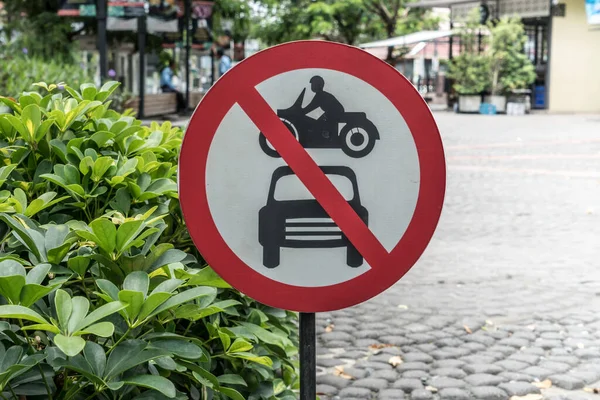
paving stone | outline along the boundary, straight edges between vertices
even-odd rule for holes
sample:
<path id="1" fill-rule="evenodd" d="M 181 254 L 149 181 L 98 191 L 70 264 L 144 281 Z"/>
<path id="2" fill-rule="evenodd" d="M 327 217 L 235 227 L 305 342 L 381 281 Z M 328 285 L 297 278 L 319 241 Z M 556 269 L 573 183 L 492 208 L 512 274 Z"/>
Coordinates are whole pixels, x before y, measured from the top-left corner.
<path id="1" fill-rule="evenodd" d="M 540 356 L 533 354 L 520 353 L 516 353 L 508 357 L 508 360 L 513 360 L 525 363 L 529 365 L 532 365 L 537 363 L 540 358 Z"/>
<path id="2" fill-rule="evenodd" d="M 429 371 L 430 367 L 429 365 L 422 362 L 405 362 L 396 367 L 397 370 L 402 371 L 416 370 Z"/>
<path id="3" fill-rule="evenodd" d="M 533 377 L 529 375 L 519 372 L 511 372 L 507 371 L 505 372 L 499 373 L 498 376 L 501 376 L 508 379 L 510 381 L 524 381 L 529 382 L 533 381 Z"/>
<path id="4" fill-rule="evenodd" d="M 542 348 L 542 349 L 546 349 L 546 350 L 554 348 L 559 347 L 563 344 L 560 340 L 542 339 L 538 339 L 535 341 L 535 345 Z"/>
<path id="5" fill-rule="evenodd" d="M 520 371 L 528 367 L 529 365 L 527 363 L 515 360 L 506 359 L 501 361 L 496 362 L 496 365 L 498 365 L 507 371 L 514 372 Z"/>
<path id="6" fill-rule="evenodd" d="M 483 356 L 478 354 L 474 354 L 476 355 L 471 355 L 459 358 L 467 364 L 491 364 L 498 360 L 497 359 L 496 357 L 487 356 Z"/>
<path id="7" fill-rule="evenodd" d="M 420 352 L 415 352 L 411 353 L 404 354 L 400 357 L 406 362 L 419 362 L 430 363 L 434 361 L 434 358 L 428 354 Z"/>
<path id="8" fill-rule="evenodd" d="M 361 329 L 367 330 L 371 330 L 380 332 L 385 329 L 389 327 L 389 325 L 381 322 L 373 322 L 371 323 L 366 323 L 361 325 Z"/>
<path id="9" fill-rule="evenodd" d="M 507 354 L 506 354 L 501 352 L 488 350 L 488 351 L 481 352 L 476 355 L 476 356 L 483 357 L 488 357 L 494 360 L 494 361 L 498 361 L 506 358 Z M 508 354 L 512 354 L 513 353 L 508 353 Z M 513 351 L 514 353 L 514 348 Z"/>
<path id="10" fill-rule="evenodd" d="M 573 353 L 571 348 L 552 348 L 549 353 L 554 356 L 567 356 Z"/>
<path id="11" fill-rule="evenodd" d="M 414 400 L 429 400 L 433 398 L 433 394 L 429 391 L 424 389 L 418 389 L 420 390 L 416 390 L 411 393 L 411 399 Z"/>
<path id="12" fill-rule="evenodd" d="M 504 371 L 504 370 L 501 366 L 492 364 L 469 364 L 462 367 L 467 373 L 472 374 L 480 373 L 497 374 Z"/>
<path id="13" fill-rule="evenodd" d="M 405 326 L 404 329 L 408 331 L 408 332 L 417 333 L 429 332 L 431 329 L 431 327 L 423 324 L 417 323 L 412 323 Z"/>
<path id="14" fill-rule="evenodd" d="M 530 342 L 530 341 L 524 338 L 509 337 L 498 342 L 498 344 L 504 346 L 508 346 L 519 349 L 519 348 L 528 346 Z M 514 352 L 514 350 L 509 353 L 509 354 L 513 352 Z"/>
<path id="15" fill-rule="evenodd" d="M 408 371 L 402 372 L 401 376 L 404 378 L 413 378 L 422 379 L 427 378 L 429 377 L 429 373 L 425 371 L 417 370 L 410 370 L 412 371 Z"/>
<path id="16" fill-rule="evenodd" d="M 540 334 L 540 337 L 544 339 L 558 340 L 562 340 L 564 338 L 564 334 L 562 334 L 559 332 L 544 332 Z"/>
<path id="17" fill-rule="evenodd" d="M 595 383 L 596 381 L 600 380 L 600 372 L 591 370 L 580 369 L 571 370 L 568 374 L 573 377 L 579 379 L 583 381 L 587 384 Z"/>
<path id="18" fill-rule="evenodd" d="M 375 330 L 364 330 L 356 331 L 354 327 L 354 331 L 355 330 L 353 334 L 354 338 L 360 339 L 369 338 L 373 339 L 374 338 L 379 338 L 381 335 L 381 331 Z"/>
<path id="19" fill-rule="evenodd" d="M 458 368 L 464 365 L 466 361 L 458 360 L 436 360 L 433 364 L 434 369 L 435 368 Z"/>
<path id="20" fill-rule="evenodd" d="M 433 377 L 427 381 L 428 385 L 432 386 L 438 389 L 449 388 L 461 388 L 466 386 L 465 382 L 461 380 L 447 377 Z"/>
<path id="21" fill-rule="evenodd" d="M 330 374 L 325 374 L 327 375 L 321 375 L 317 377 L 317 383 L 322 384 L 337 387 L 335 388 L 341 389 L 346 387 L 349 386 L 352 381 L 347 379 L 341 378 L 341 377 Z"/>
<path id="22" fill-rule="evenodd" d="M 425 333 L 411 333 L 406 335 L 406 338 L 412 341 L 412 342 L 421 344 L 424 343 L 431 343 L 435 341 L 436 339 L 435 337 L 429 334 Z"/>
<path id="23" fill-rule="evenodd" d="M 374 378 L 379 378 L 384 379 L 390 382 L 393 382 L 398 379 L 399 375 L 397 371 L 391 370 L 381 370 L 377 371 L 374 371 L 371 375 L 370 373 L 369 377 Z"/>
<path id="24" fill-rule="evenodd" d="M 494 338 L 487 336 L 481 333 L 478 332 L 476 333 L 465 337 L 465 341 L 475 342 L 483 344 L 487 346 L 490 346 L 497 342 Z"/>
<path id="25" fill-rule="evenodd" d="M 462 369 L 458 368 L 439 368 L 431 371 L 430 372 L 431 376 L 442 376 L 449 377 L 457 379 L 462 379 L 466 377 L 467 375 Z"/>
<path id="26" fill-rule="evenodd" d="M 329 349 L 336 348 L 341 348 L 341 349 L 350 347 L 352 344 L 357 342 L 347 341 L 341 341 L 335 340 L 333 341 L 327 342 L 327 346 Z M 357 341 L 359 340 L 363 340 L 361 339 L 357 339 Z M 369 343 L 372 344 L 372 343 L 373 342 Z"/>
<path id="27" fill-rule="evenodd" d="M 411 378 L 402 378 L 393 383 L 393 388 L 402 390 L 405 392 L 410 393 L 415 390 L 424 388 L 421 379 Z"/>
<path id="28" fill-rule="evenodd" d="M 464 379 L 469 385 L 474 386 L 496 386 L 503 382 L 507 382 L 509 380 L 504 377 L 496 375 L 487 374 L 474 374 L 469 376 Z"/>
<path id="29" fill-rule="evenodd" d="M 470 393 L 465 390 L 457 388 L 444 388 L 439 391 L 439 397 L 443 400 L 468 400 L 470 397 Z"/>
<path id="30" fill-rule="evenodd" d="M 322 395 L 327 395 L 329 396 L 337 394 L 338 390 L 336 387 L 329 385 L 323 384 L 320 384 L 316 385 L 316 390 L 317 394 Z"/>
<path id="31" fill-rule="evenodd" d="M 323 334 L 320 336 L 321 340 L 328 342 L 335 341 L 353 342 L 354 336 L 346 332 L 334 331 L 332 332 Z"/>
<path id="32" fill-rule="evenodd" d="M 327 368 L 345 364 L 345 362 L 341 360 L 332 358 L 317 358 L 316 363 L 319 366 L 325 367 Z"/>
<path id="33" fill-rule="evenodd" d="M 503 390 L 510 396 L 524 396 L 528 394 L 536 394 L 540 393 L 540 389 L 533 385 L 527 382 L 508 382 L 499 385 L 499 388 Z"/>
<path id="34" fill-rule="evenodd" d="M 484 345 L 480 343 L 474 342 L 466 342 L 468 343 L 464 343 L 459 347 L 468 349 L 472 351 L 483 351 L 487 349 L 487 346 Z"/>
<path id="35" fill-rule="evenodd" d="M 544 380 L 545 379 L 553 373 L 553 371 L 543 368 L 536 366 L 531 366 L 521 371 L 523 373 L 531 376 L 540 380 Z"/>
<path id="36" fill-rule="evenodd" d="M 539 364 L 539 367 L 549 370 L 555 373 L 563 373 L 571 369 L 571 365 L 570 365 L 566 363 L 551 361 L 545 360 Z"/>
<path id="37" fill-rule="evenodd" d="M 402 346 L 407 345 L 413 343 L 413 341 L 406 338 L 406 337 L 402 336 L 398 336 L 386 335 L 388 336 L 383 336 L 379 338 L 380 341 L 386 344 L 390 344 L 396 346 Z"/>
<path id="38" fill-rule="evenodd" d="M 593 359 L 600 358 L 600 349 L 594 349 L 584 348 L 582 349 L 577 349 L 574 351 L 574 355 L 580 358 L 585 360 L 589 359 Z"/>
<path id="39" fill-rule="evenodd" d="M 546 324 L 542 325 L 536 325 L 535 328 L 536 331 L 541 333 L 546 332 L 559 332 L 563 329 L 560 325 L 550 324 Z"/>
<path id="40" fill-rule="evenodd" d="M 361 369 L 353 367 L 345 367 L 344 369 L 344 373 L 351 376 L 355 379 L 362 379 L 367 377 L 367 372 L 365 369 Z"/>
<path id="41" fill-rule="evenodd" d="M 401 355 L 402 353 L 402 352 L 399 347 L 386 347 L 382 349 L 381 348 L 381 353 L 384 353 L 390 355 Z"/>
<path id="42" fill-rule="evenodd" d="M 536 346 L 532 347 L 529 347 L 523 350 L 521 350 L 525 353 L 530 354 L 534 354 L 540 356 L 542 356 L 546 354 L 546 350 L 540 347 L 534 347 Z"/>
<path id="43" fill-rule="evenodd" d="M 438 360 L 451 359 L 455 358 L 456 356 L 454 353 L 442 350 L 436 350 L 430 353 L 432 355 L 434 359 Z"/>
<path id="44" fill-rule="evenodd" d="M 371 396 L 371 390 L 365 388 L 359 387 L 350 387 L 342 389 L 339 393 L 340 400 L 341 399 L 345 399 L 353 397 L 360 399 L 369 399 Z"/>
<path id="45" fill-rule="evenodd" d="M 506 392 L 500 388 L 488 386 L 483 386 L 481 387 L 474 387 L 470 389 L 471 392 L 475 399 L 482 400 L 506 400 L 508 397 Z"/>
<path id="46" fill-rule="evenodd" d="M 355 347 L 364 348 L 369 348 L 369 346 L 381 344 L 387 344 L 396 345 L 393 343 L 391 343 L 386 340 L 382 338 L 378 339 L 357 339 L 353 342 Z M 326 346 L 334 348 L 333 344 L 328 342 Z M 346 346 L 340 346 L 343 348 L 347 348 L 348 344 L 344 345 Z"/>
<path id="47" fill-rule="evenodd" d="M 575 377 L 571 375 L 559 374 L 561 375 L 552 375 L 548 378 L 552 381 L 553 385 L 567 390 L 577 390 L 583 388 L 585 385 L 584 381 Z"/>
<path id="48" fill-rule="evenodd" d="M 372 390 L 373 391 L 378 391 L 387 388 L 388 384 L 387 380 L 379 378 L 374 378 L 368 377 L 370 378 L 356 380 L 352 385 L 354 387 L 360 387 Z"/>
<path id="49" fill-rule="evenodd" d="M 435 342 L 435 344 L 439 347 L 457 347 L 461 346 L 464 342 L 465 341 L 455 338 L 445 338 L 447 339 L 442 339 Z"/>
<path id="50" fill-rule="evenodd" d="M 546 359 L 550 361 L 568 364 L 572 367 L 573 367 L 579 364 L 579 359 L 577 358 L 578 357 L 566 355 L 568 356 L 560 356 L 556 355 L 558 356 L 551 356 Z"/>
<path id="51" fill-rule="evenodd" d="M 405 396 L 403 391 L 398 389 L 384 389 L 379 392 L 378 400 L 394 400 L 398 399 L 399 400 L 404 399 L 404 395 Z"/>
<path id="52" fill-rule="evenodd" d="M 516 332 L 510 337 L 515 338 L 521 338 L 526 339 L 530 341 L 534 341 L 537 337 L 534 332 L 528 331 L 518 331 L 520 332 Z"/>
<path id="53" fill-rule="evenodd" d="M 416 346 L 416 349 L 421 352 L 429 353 L 438 349 L 436 345 L 432 343 L 428 343 L 426 344 L 420 344 Z"/>

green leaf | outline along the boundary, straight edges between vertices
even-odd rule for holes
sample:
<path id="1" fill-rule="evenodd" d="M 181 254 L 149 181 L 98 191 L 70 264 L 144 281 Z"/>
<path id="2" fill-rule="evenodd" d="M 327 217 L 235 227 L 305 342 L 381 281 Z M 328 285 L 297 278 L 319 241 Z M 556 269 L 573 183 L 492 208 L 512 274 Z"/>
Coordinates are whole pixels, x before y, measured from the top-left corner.
<path id="1" fill-rule="evenodd" d="M 125 308 L 127 305 L 117 301 L 115 301 L 104 305 L 100 307 L 93 311 L 79 323 L 75 329 L 75 331 L 83 330 L 85 328 L 100 320 L 121 310 Z"/>
<path id="2" fill-rule="evenodd" d="M 220 339 L 223 346 L 224 351 L 227 352 L 231 344 L 231 339 L 229 335 L 219 330 L 218 333 L 218 335 Z"/>
<path id="3" fill-rule="evenodd" d="M 170 355 L 170 353 L 160 349 L 146 349 L 147 343 L 141 340 L 126 340 L 115 348 L 113 352 L 110 354 L 105 375 L 107 380 L 135 367 L 136 366 L 157 358 Z"/>
<path id="4" fill-rule="evenodd" d="M 222 375 L 217 378 L 220 384 L 240 385 L 241 386 L 247 387 L 247 383 L 246 382 L 240 375 L 232 374 L 224 374 L 226 375 Z"/>
<path id="5" fill-rule="evenodd" d="M 35 133 L 41 122 L 41 111 L 39 106 L 35 104 L 31 104 L 25 107 L 24 106 L 21 116 L 23 123 L 27 130 L 29 139 L 26 141 L 32 142 L 34 137 L 35 137 Z"/>
<path id="6" fill-rule="evenodd" d="M 95 100 L 96 100 L 104 102 L 116 89 L 120 84 L 119 82 L 115 81 L 108 81 L 102 86 L 97 94 L 96 93 Z"/>
<path id="7" fill-rule="evenodd" d="M 13 196 L 17 201 L 19 203 L 20 209 L 16 210 L 21 213 L 27 208 L 28 201 L 27 200 L 27 196 L 23 190 L 19 188 L 16 188 L 14 192 Z"/>
<path id="8" fill-rule="evenodd" d="M 149 375 L 140 375 L 130 378 L 124 379 L 125 384 L 139 386 L 155 390 L 160 392 L 169 398 L 173 398 L 176 396 L 176 392 L 175 387 L 173 383 L 167 379 L 161 376 Z"/>
<path id="9" fill-rule="evenodd" d="M 146 295 L 149 287 L 149 278 L 148 274 L 142 271 L 134 271 L 128 275 L 125 279 L 123 283 L 123 289 L 132 291 L 136 291 L 140 292 L 144 295 Z"/>
<path id="10" fill-rule="evenodd" d="M 53 333 L 56 334 L 60 333 L 60 332 L 59 328 L 53 325 L 49 324 L 36 324 L 32 325 L 26 326 L 20 329 L 23 330 L 33 330 L 48 331 Z"/>
<path id="11" fill-rule="evenodd" d="M 114 134 L 108 131 L 99 131 L 95 133 L 90 137 L 90 140 L 94 141 L 98 146 L 99 147 L 103 147 L 110 139 L 114 138 Z"/>
<path id="12" fill-rule="evenodd" d="M 144 221 L 140 220 L 136 220 L 132 221 L 128 221 L 122 224 L 117 231 L 116 243 L 116 247 L 118 252 L 122 252 L 126 250 L 130 247 L 132 243 L 144 228 Z"/>
<path id="13" fill-rule="evenodd" d="M 0 186 L 6 181 L 12 172 L 17 166 L 16 164 L 12 164 L 0 168 Z"/>
<path id="14" fill-rule="evenodd" d="M 111 157 L 105 156 L 98 158 L 94 163 L 92 171 L 92 180 L 98 182 L 104 175 L 113 164 L 114 161 Z"/>
<path id="15" fill-rule="evenodd" d="M 4 318 L 7 319 L 11 318 L 22 319 L 43 324 L 50 324 L 43 317 L 34 311 L 26 307 L 21 306 L 17 305 L 2 305 L 0 308 L 0 318 Z"/>
<path id="16" fill-rule="evenodd" d="M 242 352 L 238 352 L 229 354 L 231 356 L 237 358 L 243 359 L 257 363 L 269 367 L 273 366 L 273 362 L 269 357 L 265 356 L 258 356 L 252 353 Z"/>
<path id="17" fill-rule="evenodd" d="M 127 305 L 125 310 L 130 320 L 133 321 L 138 315 L 141 309 L 144 302 L 144 294 L 138 291 L 123 290 L 119 292 L 119 300 Z"/>
<path id="18" fill-rule="evenodd" d="M 198 346 L 194 344 L 184 340 L 168 339 L 163 340 L 157 340 L 152 342 L 151 346 L 154 348 L 162 349 L 175 355 L 182 358 L 187 359 L 195 360 L 201 358 L 203 354 L 202 349 Z"/>
<path id="19" fill-rule="evenodd" d="M 69 319 L 71 315 L 73 306 L 72 304 L 72 300 L 68 293 L 61 289 L 58 289 L 55 296 L 55 306 L 58 319 L 60 325 L 62 329 L 67 330 L 68 324 Z"/>
<path id="20" fill-rule="evenodd" d="M 81 84 L 80 88 L 83 100 L 90 100 L 90 101 L 95 99 L 97 93 L 97 89 L 95 85 L 92 83 L 83 83 L 85 84 Z"/>
<path id="21" fill-rule="evenodd" d="M 119 291 L 117 287 L 111 282 L 107 280 L 101 279 L 96 279 L 96 284 L 100 290 L 112 298 L 112 300 L 117 301 L 119 296 Z"/>
<path id="22" fill-rule="evenodd" d="M 161 305 L 155 311 L 150 314 L 151 317 L 159 313 L 173 308 L 179 305 L 201 297 L 214 295 L 217 289 L 206 287 L 197 287 L 192 289 L 182 292 L 172 297 Z"/>
<path id="23" fill-rule="evenodd" d="M 245 400 L 243 396 L 237 391 L 234 389 L 225 387 L 221 387 L 217 390 L 228 397 L 233 400 Z"/>
<path id="24" fill-rule="evenodd" d="M 54 338 L 54 341 L 58 348 L 65 353 L 68 357 L 73 357 L 80 353 L 84 349 L 86 342 L 83 338 L 76 336 L 65 336 L 61 334 L 57 334 Z"/>
<path id="25" fill-rule="evenodd" d="M 50 264 L 44 263 L 46 264 L 39 264 L 32 268 L 28 273 L 26 277 L 26 284 L 42 284 L 43 281 L 47 276 L 51 268 Z M 2 265 L 0 262 L 0 269 L 2 269 Z"/>
<path id="26" fill-rule="evenodd" d="M 69 268 L 75 272 L 81 277 L 83 277 L 89 266 L 90 262 L 90 258 L 82 256 L 75 256 L 77 257 L 72 257 L 68 259 L 67 264 Z"/>
<path id="27" fill-rule="evenodd" d="M 228 350 L 227 352 L 230 353 L 241 352 L 245 352 L 250 351 L 253 347 L 253 345 L 245 340 L 241 338 L 237 338 Z"/>
<path id="28" fill-rule="evenodd" d="M 93 221 L 90 225 L 95 236 L 97 240 L 96 244 L 103 250 L 108 253 L 112 253 L 116 246 L 116 229 L 114 224 L 108 220 L 104 218 L 100 218 Z"/>
<path id="29" fill-rule="evenodd" d="M 12 276 L 8 276 L 0 277 L 0 293 L 8 299 L 11 303 L 16 304 L 20 304 L 20 296 L 22 289 L 25 285 L 25 277 L 18 275 L 14 275 Z"/>
<path id="30" fill-rule="evenodd" d="M 219 288 L 231 288 L 231 286 L 226 282 L 215 272 L 209 267 L 206 267 L 201 270 L 193 274 L 182 271 L 179 273 L 182 274 L 181 278 L 188 278 L 188 284 L 195 286 L 209 286 Z"/>
<path id="31" fill-rule="evenodd" d="M 171 293 L 161 292 L 152 293 L 144 302 L 140 311 L 138 315 L 138 320 L 143 320 L 159 306 L 169 299 L 172 295 Z"/>
<path id="32" fill-rule="evenodd" d="M 88 341 L 84 349 L 84 354 L 85 358 L 89 363 L 94 372 L 97 376 L 102 377 L 105 371 L 107 358 L 103 347 L 91 341 Z"/>
<path id="33" fill-rule="evenodd" d="M 110 322 L 99 322 L 101 323 L 94 324 L 89 326 L 83 330 L 75 332 L 74 335 L 79 336 L 86 334 L 92 334 L 101 337 L 107 337 L 111 336 L 114 332 L 114 325 Z"/>
<path id="34" fill-rule="evenodd" d="M 88 313 L 90 304 L 87 298 L 80 296 L 76 296 L 72 298 L 72 312 L 69 318 L 68 323 L 65 327 L 63 324 L 63 329 L 66 328 L 66 333 L 73 334 L 76 330 L 76 328 L 79 324 L 85 317 Z"/>
<path id="35" fill-rule="evenodd" d="M 31 217 L 41 211 L 54 205 L 59 203 L 64 200 L 70 198 L 70 196 L 65 196 L 49 201 L 45 201 L 44 199 L 40 198 L 33 200 L 27 208 L 24 213 L 26 216 Z M 52 194 L 52 198 L 57 194 L 54 192 L 49 192 L 44 195 L 48 195 Z"/>
<path id="36" fill-rule="evenodd" d="M 54 290 L 57 285 L 49 286 L 44 286 L 37 284 L 26 284 L 22 289 L 20 295 L 20 304 L 26 307 L 29 307 L 42 298 Z"/>

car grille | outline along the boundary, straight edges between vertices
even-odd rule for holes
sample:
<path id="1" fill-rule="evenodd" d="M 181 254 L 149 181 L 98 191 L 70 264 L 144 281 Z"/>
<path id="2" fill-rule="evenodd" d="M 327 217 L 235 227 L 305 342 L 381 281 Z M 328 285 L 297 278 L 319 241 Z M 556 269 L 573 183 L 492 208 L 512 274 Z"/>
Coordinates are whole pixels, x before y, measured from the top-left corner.
<path id="1" fill-rule="evenodd" d="M 286 232 L 286 240 L 302 240 L 306 241 L 325 240 L 338 240 L 342 238 L 341 230 L 339 228 L 331 218 L 290 218 L 286 220 L 285 230 Z"/>

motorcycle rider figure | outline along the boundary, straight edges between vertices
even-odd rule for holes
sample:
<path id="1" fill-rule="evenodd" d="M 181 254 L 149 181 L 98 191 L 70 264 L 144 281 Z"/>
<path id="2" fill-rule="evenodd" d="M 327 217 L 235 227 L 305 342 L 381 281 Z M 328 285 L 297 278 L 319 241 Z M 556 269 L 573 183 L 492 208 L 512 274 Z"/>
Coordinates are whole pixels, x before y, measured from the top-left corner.
<path id="1" fill-rule="evenodd" d="M 322 133 L 325 138 L 329 138 L 331 134 L 335 137 L 338 133 L 338 125 L 342 119 L 345 111 L 343 105 L 330 93 L 324 91 L 325 80 L 320 76 L 313 76 L 310 81 L 311 89 L 315 94 L 312 100 L 302 111 L 307 114 L 319 108 L 324 112 L 318 119 L 322 127 Z"/>

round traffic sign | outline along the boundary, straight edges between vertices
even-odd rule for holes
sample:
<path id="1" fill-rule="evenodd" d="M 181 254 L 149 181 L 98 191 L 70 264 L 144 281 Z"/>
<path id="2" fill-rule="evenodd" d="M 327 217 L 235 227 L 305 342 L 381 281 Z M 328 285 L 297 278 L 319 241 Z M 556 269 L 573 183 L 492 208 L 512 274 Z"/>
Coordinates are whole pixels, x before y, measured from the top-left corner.
<path id="1" fill-rule="evenodd" d="M 445 187 L 445 164 L 442 143 L 433 116 L 420 94 L 396 69 L 365 52 L 350 46 L 319 41 L 300 41 L 273 47 L 248 58 L 226 73 L 206 95 L 193 114 L 184 138 L 179 165 L 179 194 L 184 217 L 192 239 L 207 262 L 221 277 L 243 293 L 265 304 L 294 311 L 315 312 L 344 308 L 364 301 L 380 293 L 400 279 L 420 257 L 432 237 L 442 209 Z"/>

